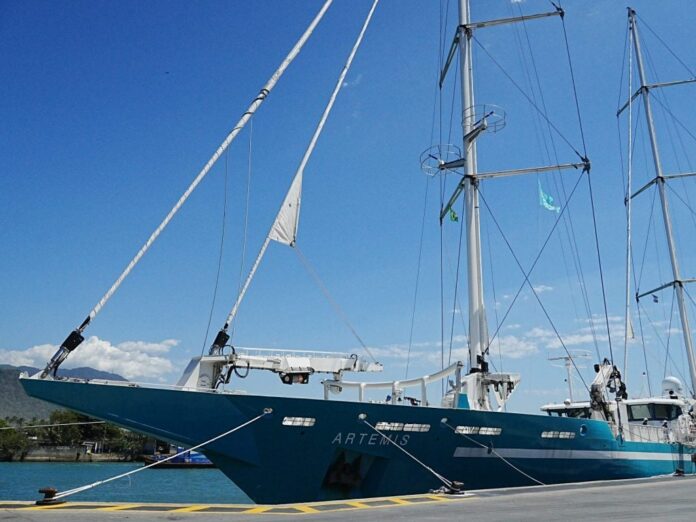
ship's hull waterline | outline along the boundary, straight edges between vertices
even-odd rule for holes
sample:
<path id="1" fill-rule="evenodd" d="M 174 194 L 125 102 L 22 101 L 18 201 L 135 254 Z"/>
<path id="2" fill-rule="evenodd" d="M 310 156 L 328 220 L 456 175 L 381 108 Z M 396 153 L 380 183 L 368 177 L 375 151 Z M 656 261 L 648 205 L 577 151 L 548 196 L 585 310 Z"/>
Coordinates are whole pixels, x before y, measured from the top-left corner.
<path id="1" fill-rule="evenodd" d="M 182 445 L 195 446 L 253 418 L 269 407 L 273 412 L 246 427 L 203 448 L 203 452 L 256 503 L 271 503 L 355 498 L 422 493 L 443 485 L 435 476 L 360 420 L 363 413 L 370 424 L 385 422 L 429 425 L 428 431 L 385 431 L 391 440 L 447 479 L 461 481 L 466 489 L 476 489 L 535 485 L 535 480 L 545 484 L 642 477 L 673 473 L 678 468 L 692 474 L 696 469 L 691 457 L 696 449 L 678 443 L 624 442 L 617 440 L 606 422 L 553 416 L 395 405 L 177 390 L 145 386 L 31 379 L 20 380 L 27 394 L 154 437 Z M 458 426 L 500 428 L 498 435 L 456 434 L 452 428 Z M 284 426 L 285 417 L 316 418 L 313 426 Z M 572 438 L 544 438 L 541 433 L 550 431 L 572 433 Z"/>

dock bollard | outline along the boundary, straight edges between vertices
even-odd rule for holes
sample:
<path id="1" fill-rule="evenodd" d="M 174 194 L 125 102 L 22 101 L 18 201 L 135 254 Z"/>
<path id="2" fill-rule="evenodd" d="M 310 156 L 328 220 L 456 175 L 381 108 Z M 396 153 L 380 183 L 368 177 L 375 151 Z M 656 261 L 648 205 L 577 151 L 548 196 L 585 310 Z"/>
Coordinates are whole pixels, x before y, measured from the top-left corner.
<path id="1" fill-rule="evenodd" d="M 53 505 L 65 503 L 65 500 L 56 499 L 54 498 L 58 491 L 56 488 L 50 487 L 46 487 L 38 490 L 38 492 L 44 494 L 44 498 L 36 501 L 36 505 Z"/>

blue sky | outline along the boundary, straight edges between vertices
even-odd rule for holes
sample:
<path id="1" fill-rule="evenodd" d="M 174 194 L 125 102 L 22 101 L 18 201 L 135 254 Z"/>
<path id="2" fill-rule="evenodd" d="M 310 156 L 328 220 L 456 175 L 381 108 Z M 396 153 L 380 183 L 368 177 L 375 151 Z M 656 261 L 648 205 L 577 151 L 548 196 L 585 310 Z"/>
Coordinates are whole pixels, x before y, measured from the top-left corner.
<path id="1" fill-rule="evenodd" d="M 207 160 L 320 7 L 320 2 L 26 2 L 0 3 L 0 241 L 4 248 L 0 260 L 0 362 L 42 364 L 70 330 L 79 324 Z M 409 375 L 433 371 L 440 360 L 439 185 L 419 171 L 419 154 L 438 141 L 460 143 L 456 119 L 449 140 L 450 116 L 460 110 L 449 83 L 442 95 L 442 132 L 435 87 L 438 64 L 440 2 L 382 1 L 306 173 L 298 244 L 364 340 L 387 366 L 387 377 L 403 377 L 409 337 L 424 196 L 429 182 L 423 255 Z M 337 0 L 308 44 L 248 127 L 86 332 L 89 339 L 65 364 L 108 368 L 140 381 L 174 381 L 189 358 L 203 349 L 217 268 L 226 175 L 228 205 L 223 263 L 209 341 L 234 301 L 239 280 L 247 172 L 251 164 L 249 224 L 244 274 L 253 260 L 295 170 L 370 3 Z M 624 208 L 616 113 L 626 28 L 626 9 L 622 1 L 565 1 L 567 27 L 593 177 L 610 314 L 615 331 L 622 329 Z M 290 249 L 272 244 L 239 313 L 233 342 L 242 346 L 358 351 L 359 346 Z M 531 412 L 541 403 L 566 398 L 564 372 L 546 362 L 547 356 L 563 354 L 531 295 L 526 290 L 501 330 L 503 367 L 524 375 L 514 406 Z M 543 130 L 534 111 L 480 48 L 476 48 L 477 100 L 505 107 L 507 128 L 479 140 L 481 171 L 545 164 Z M 525 266 L 532 262 L 556 215 L 539 207 L 535 176 L 484 184 L 484 195 Z M 567 248 L 553 240 L 531 278 L 570 349 L 594 350 L 582 302 Z M 550 117 L 577 149 L 581 148 L 560 21 L 551 19 L 526 24 Z M 484 211 L 485 273 L 491 333 L 495 330 L 494 301 L 501 319 L 522 279 L 488 215 Z M 686 2 L 633 2 L 640 15 L 690 67 L 696 68 L 691 29 L 696 7 Z M 603 314 L 586 185 L 583 180 L 571 206 L 592 312 Z M 521 27 L 481 30 L 478 41 L 526 90 L 532 70 L 521 66 L 519 42 L 526 48 L 526 33 Z M 473 1 L 473 19 L 486 19 L 549 10 L 548 2 Z M 446 222 L 445 320 L 449 342 L 453 284 L 459 228 Z M 689 75 L 644 27 L 642 36 L 663 81 Z M 667 295 L 648 310 L 663 331 L 677 326 Z M 651 340 L 652 386 L 659 384 L 665 354 L 655 331 Z M 274 378 L 243 382 L 250 390 L 308 394 L 312 390 L 281 387 Z M 695 121 L 687 89 L 675 88 L 673 107 L 684 122 Z M 644 286 L 658 286 L 669 264 L 648 258 Z M 678 231 L 684 244 L 694 244 L 690 213 L 672 203 L 683 225 Z M 560 185 L 551 175 L 539 178 L 546 190 L 563 203 Z M 460 357 L 466 332 L 456 317 L 453 348 Z M 666 171 L 689 170 L 685 159 L 678 164 L 665 144 Z M 645 152 L 636 147 L 637 180 L 647 180 Z M 642 352 L 636 348 L 632 392 L 639 393 Z M 674 367 L 683 368 L 680 341 L 671 339 Z M 575 161 L 573 152 L 556 139 L 560 162 Z M 451 2 L 445 47 L 453 36 L 455 2 Z M 693 257 L 682 251 L 685 277 L 693 277 Z M 569 191 L 578 175 L 566 172 L 565 185 Z M 614 338 L 615 357 L 622 357 L 621 338 Z M 447 198 L 457 180 L 450 175 L 445 188 Z"/>

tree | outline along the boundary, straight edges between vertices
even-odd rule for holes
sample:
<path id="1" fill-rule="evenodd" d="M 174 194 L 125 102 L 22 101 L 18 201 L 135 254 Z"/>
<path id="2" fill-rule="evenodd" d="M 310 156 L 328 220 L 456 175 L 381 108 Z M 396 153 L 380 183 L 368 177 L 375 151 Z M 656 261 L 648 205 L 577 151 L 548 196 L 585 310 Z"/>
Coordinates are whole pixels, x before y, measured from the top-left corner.
<path id="1" fill-rule="evenodd" d="M 0 461 L 11 460 L 17 456 L 21 456 L 27 450 L 29 443 L 26 434 L 15 429 L 0 429 Z M 10 427 L 8 423 L 0 419 L 0 428 Z"/>
<path id="2" fill-rule="evenodd" d="M 79 425 L 71 425 L 67 426 L 58 426 L 52 427 L 47 430 L 47 435 L 48 439 L 52 444 L 64 446 L 78 445 L 83 442 L 83 436 Z M 66 410 L 56 410 L 50 414 L 49 420 L 49 424 L 69 424 L 88 421 L 89 418 L 74 412 Z"/>

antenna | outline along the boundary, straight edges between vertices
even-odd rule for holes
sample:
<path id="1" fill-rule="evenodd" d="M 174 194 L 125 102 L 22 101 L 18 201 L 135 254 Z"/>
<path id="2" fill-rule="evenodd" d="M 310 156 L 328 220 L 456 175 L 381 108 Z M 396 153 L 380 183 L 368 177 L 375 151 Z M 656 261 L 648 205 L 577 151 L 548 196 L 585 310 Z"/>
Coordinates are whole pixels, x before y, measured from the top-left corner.
<path id="1" fill-rule="evenodd" d="M 584 350 L 574 350 L 566 355 L 553 357 L 547 357 L 554 367 L 565 367 L 567 374 L 566 380 L 569 387 L 569 397 L 571 402 L 574 402 L 572 379 L 572 371 L 573 366 L 580 368 L 584 366 L 572 363 L 577 359 L 588 359 L 592 357 L 591 352 Z M 563 361 L 563 364 L 553 364 L 557 361 Z"/>

